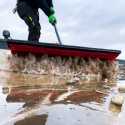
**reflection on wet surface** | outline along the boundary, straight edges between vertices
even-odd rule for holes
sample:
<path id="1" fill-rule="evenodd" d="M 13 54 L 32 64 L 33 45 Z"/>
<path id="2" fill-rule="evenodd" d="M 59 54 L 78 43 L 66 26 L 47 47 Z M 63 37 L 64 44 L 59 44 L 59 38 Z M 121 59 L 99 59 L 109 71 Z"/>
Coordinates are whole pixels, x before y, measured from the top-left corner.
<path id="1" fill-rule="evenodd" d="M 47 121 L 48 115 L 46 114 L 44 115 L 39 115 L 30 117 L 23 120 L 21 120 L 15 123 L 14 125 L 45 125 L 46 121 Z"/>
<path id="2" fill-rule="evenodd" d="M 59 77 L 43 76 L 39 75 L 25 74 L 14 73 L 0 72 L 0 102 L 1 111 L 0 114 L 0 124 L 3 125 L 46 125 L 86 125 L 123 125 L 125 121 L 125 104 L 121 107 L 116 106 L 110 103 L 110 100 L 113 95 L 118 93 L 118 87 L 125 85 L 125 81 L 117 81 L 115 82 L 103 80 L 104 81 L 91 81 L 90 83 L 86 83 L 86 81 L 79 81 L 81 84 L 66 85 L 67 78 Z M 121 93 L 122 96 L 125 97 L 125 93 Z"/>

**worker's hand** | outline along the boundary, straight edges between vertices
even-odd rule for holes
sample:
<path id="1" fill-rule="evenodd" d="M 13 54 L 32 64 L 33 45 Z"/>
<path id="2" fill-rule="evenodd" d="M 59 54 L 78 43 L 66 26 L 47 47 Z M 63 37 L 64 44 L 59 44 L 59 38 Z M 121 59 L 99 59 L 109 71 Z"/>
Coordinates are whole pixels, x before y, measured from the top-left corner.
<path id="1" fill-rule="evenodd" d="M 57 21 L 53 13 L 50 17 L 49 15 L 49 22 L 53 25 L 55 24 L 53 23 L 57 23 Z"/>
<path id="2" fill-rule="evenodd" d="M 55 14 L 54 8 L 52 7 L 50 7 L 50 9 L 53 15 L 54 14 Z"/>

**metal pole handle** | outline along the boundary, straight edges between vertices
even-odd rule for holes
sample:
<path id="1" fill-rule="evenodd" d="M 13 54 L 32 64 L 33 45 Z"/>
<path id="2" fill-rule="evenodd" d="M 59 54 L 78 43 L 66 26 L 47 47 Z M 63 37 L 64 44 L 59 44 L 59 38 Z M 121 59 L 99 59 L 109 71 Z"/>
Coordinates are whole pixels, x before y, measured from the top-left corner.
<path id="1" fill-rule="evenodd" d="M 58 32 L 55 21 L 53 25 L 54 25 L 54 26 L 57 37 L 59 44 L 62 45 L 62 43 L 59 35 Z"/>

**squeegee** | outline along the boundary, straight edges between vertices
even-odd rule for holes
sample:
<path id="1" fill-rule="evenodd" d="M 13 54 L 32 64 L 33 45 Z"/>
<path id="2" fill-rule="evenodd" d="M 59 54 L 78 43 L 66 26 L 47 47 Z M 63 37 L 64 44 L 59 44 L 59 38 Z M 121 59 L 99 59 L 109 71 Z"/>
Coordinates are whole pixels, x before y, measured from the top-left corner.
<path id="1" fill-rule="evenodd" d="M 60 44 L 55 44 L 40 42 L 39 43 L 34 41 L 27 41 L 19 40 L 9 39 L 7 38 L 11 36 L 10 35 L 9 31 L 4 31 L 3 33 L 3 37 L 4 35 L 5 39 L 0 39 L 0 49 L 7 49 L 11 51 L 11 54 L 18 53 L 22 53 L 26 54 L 28 53 L 39 54 L 43 55 L 42 54 L 56 55 L 63 56 L 73 56 L 82 57 L 99 58 L 103 60 L 108 59 L 111 61 L 111 62 L 115 60 L 121 52 L 120 50 L 111 50 L 107 49 L 93 48 L 77 46 L 62 45 L 62 43 L 59 36 L 56 26 L 57 25 L 54 25 L 57 36 L 59 43 Z"/>

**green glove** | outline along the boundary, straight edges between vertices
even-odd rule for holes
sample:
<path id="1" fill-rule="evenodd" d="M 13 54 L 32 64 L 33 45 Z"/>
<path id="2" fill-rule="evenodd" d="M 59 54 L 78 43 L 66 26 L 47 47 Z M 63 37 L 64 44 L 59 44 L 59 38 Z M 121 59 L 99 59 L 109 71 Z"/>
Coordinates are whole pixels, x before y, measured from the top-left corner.
<path id="1" fill-rule="evenodd" d="M 52 14 L 55 14 L 54 8 L 52 7 L 50 7 Z"/>
<path id="2" fill-rule="evenodd" d="M 53 14 L 49 16 L 49 21 L 53 26 L 55 21 L 56 24 L 57 22 L 57 21 L 54 15 L 55 14 Z"/>

